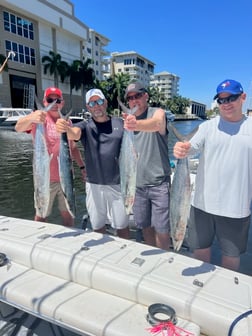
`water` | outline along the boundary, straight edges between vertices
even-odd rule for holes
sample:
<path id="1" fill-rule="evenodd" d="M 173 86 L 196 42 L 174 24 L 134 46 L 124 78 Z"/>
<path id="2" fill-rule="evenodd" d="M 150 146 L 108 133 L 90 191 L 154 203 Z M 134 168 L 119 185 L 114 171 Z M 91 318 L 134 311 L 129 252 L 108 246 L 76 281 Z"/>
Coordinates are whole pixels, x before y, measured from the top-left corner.
<path id="1" fill-rule="evenodd" d="M 0 215 L 28 219 L 34 219 L 34 214 L 33 181 L 32 166 L 33 148 L 31 135 L 24 133 L 20 133 L 4 130 L 0 130 L 0 159 L 0 174 L 1 178 L 0 191 Z M 74 165 L 75 169 L 76 209 L 76 216 L 75 223 L 77 227 L 80 227 L 83 214 L 86 212 L 85 203 L 85 189 L 83 181 L 81 179 L 81 173 L 78 167 Z M 48 219 L 49 222 L 61 224 L 61 219 L 57 208 L 57 204 L 55 204 L 52 214 Z"/>
<path id="2" fill-rule="evenodd" d="M 1 178 L 0 191 L 0 215 L 26 219 L 34 219 L 33 183 L 32 164 L 33 150 L 31 134 L 13 132 L 8 130 L 0 130 L 0 174 Z M 85 201 L 85 188 L 81 178 L 81 173 L 78 167 L 74 166 L 75 170 L 76 211 L 75 225 L 79 228 L 83 216 L 86 212 Z M 184 135 L 188 133 L 201 122 L 199 121 L 179 121 L 172 124 Z M 52 214 L 48 219 L 52 223 L 61 224 L 61 219 L 55 204 Z M 170 158 L 173 159 L 172 150 L 174 144 L 177 141 L 173 134 L 169 135 L 169 146 Z M 82 144 L 78 144 L 81 151 L 83 153 Z"/>
<path id="3" fill-rule="evenodd" d="M 179 133 L 183 135 L 187 135 L 193 131 L 197 126 L 203 122 L 202 120 L 187 120 L 183 121 L 176 121 L 171 124 L 177 129 Z M 169 142 L 168 140 L 169 148 L 169 156 L 171 160 L 174 160 L 173 151 L 173 149 L 175 142 L 179 141 L 171 131 L 169 134 Z"/>
<path id="4" fill-rule="evenodd" d="M 32 164 L 33 149 L 31 135 L 9 131 L 0 130 L 0 174 L 1 178 L 0 189 L 0 215 L 5 216 L 27 219 L 34 219 L 33 183 Z M 85 200 L 85 186 L 81 179 L 81 173 L 78 167 L 74 165 L 75 169 L 76 212 L 76 216 L 75 223 L 76 227 L 81 227 L 82 217 L 86 213 Z M 241 258 L 241 265 L 240 272 L 252 275 L 252 230 L 250 230 L 248 246 L 248 250 Z M 189 134 L 201 121 L 182 121 L 172 122 L 181 134 Z M 52 223 L 61 224 L 61 220 L 56 206 L 54 206 L 53 212 L 48 220 Z M 174 160 L 172 152 L 173 146 L 177 140 L 172 133 L 169 137 L 169 150 L 170 158 Z M 213 260 L 215 264 L 219 264 L 220 258 L 217 247 L 213 255 Z M 79 147 L 82 153 L 83 153 L 82 145 Z"/>

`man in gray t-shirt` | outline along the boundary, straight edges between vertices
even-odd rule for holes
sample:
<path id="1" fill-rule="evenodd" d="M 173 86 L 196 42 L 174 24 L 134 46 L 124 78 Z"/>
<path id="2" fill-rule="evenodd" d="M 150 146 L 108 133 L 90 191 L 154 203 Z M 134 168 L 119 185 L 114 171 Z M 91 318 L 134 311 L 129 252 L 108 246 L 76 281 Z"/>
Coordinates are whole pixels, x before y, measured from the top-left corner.
<path id="1" fill-rule="evenodd" d="M 130 83 L 125 92 L 125 97 L 131 110 L 137 107 L 135 114 L 124 114 L 124 126 L 126 130 L 134 131 L 134 144 L 138 155 L 136 185 L 136 191 L 133 209 L 135 222 L 137 227 L 143 230 L 144 241 L 148 244 L 167 250 L 169 249 L 170 241 L 169 201 L 170 185 L 170 165 L 168 153 L 168 133 L 167 129 L 165 111 L 159 108 L 152 108 L 148 107 L 148 93 L 141 82 Z"/>

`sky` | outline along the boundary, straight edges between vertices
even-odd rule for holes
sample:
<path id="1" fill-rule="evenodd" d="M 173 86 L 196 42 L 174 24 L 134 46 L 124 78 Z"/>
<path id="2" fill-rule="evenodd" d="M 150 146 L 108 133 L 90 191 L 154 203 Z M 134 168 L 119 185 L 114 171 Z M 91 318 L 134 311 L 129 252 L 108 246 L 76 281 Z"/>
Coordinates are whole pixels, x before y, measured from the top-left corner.
<path id="1" fill-rule="evenodd" d="M 73 0 L 75 16 L 90 28 L 105 36 L 111 41 L 105 49 L 110 52 L 116 52 L 134 51 L 156 64 L 154 73 L 165 71 L 172 73 L 180 77 L 179 86 L 179 95 L 207 105 L 210 109 L 215 94 L 217 85 L 225 79 L 235 79 L 241 83 L 248 96 L 244 108 L 252 107 L 252 0 L 231 1 L 225 0 L 166 0 L 146 1 L 98 0 L 94 1 L 78 0 Z"/>

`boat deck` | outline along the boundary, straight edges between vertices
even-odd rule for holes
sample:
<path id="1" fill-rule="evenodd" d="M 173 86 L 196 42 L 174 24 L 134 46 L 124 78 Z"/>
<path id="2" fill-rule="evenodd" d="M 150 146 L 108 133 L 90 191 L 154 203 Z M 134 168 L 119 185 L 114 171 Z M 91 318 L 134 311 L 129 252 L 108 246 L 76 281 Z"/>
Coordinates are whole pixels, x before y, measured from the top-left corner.
<path id="1" fill-rule="evenodd" d="M 197 336 L 201 334 L 210 336 L 227 335 L 232 322 L 240 315 L 251 309 L 252 279 L 248 276 L 234 272 L 181 255 L 134 242 L 107 235 L 67 228 L 57 225 L 24 220 L 8 217 L 0 217 L 0 252 L 6 254 L 6 260 L 0 268 L 0 277 L 1 301 L 80 335 L 110 336 L 149 335 L 150 324 L 146 321 L 149 306 L 154 303 L 167 304 L 175 309 L 178 320 L 178 326 Z M 238 322 L 231 336 L 246 336 L 252 329 L 252 316 Z"/>

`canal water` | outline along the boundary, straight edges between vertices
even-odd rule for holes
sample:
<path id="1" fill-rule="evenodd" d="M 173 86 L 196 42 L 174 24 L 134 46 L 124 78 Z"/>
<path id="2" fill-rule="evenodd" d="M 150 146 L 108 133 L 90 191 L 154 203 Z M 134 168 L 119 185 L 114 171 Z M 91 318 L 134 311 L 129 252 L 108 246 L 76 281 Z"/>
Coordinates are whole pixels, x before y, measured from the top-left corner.
<path id="1" fill-rule="evenodd" d="M 32 164 L 33 150 L 31 134 L 21 133 L 17 133 L 12 131 L 0 129 L 0 210 L 0 215 L 8 216 L 26 219 L 33 219 L 34 215 L 33 183 Z M 75 223 L 77 227 L 81 224 L 82 217 L 86 213 L 85 202 L 85 186 L 81 179 L 81 173 L 77 166 L 74 166 L 76 201 L 76 211 L 77 211 Z M 180 133 L 185 134 L 189 133 L 201 121 L 179 121 L 172 124 L 180 131 Z M 49 220 L 49 221 L 55 223 L 60 223 L 60 218 L 56 205 Z M 172 133 L 169 140 L 170 156 L 173 160 L 172 149 L 176 140 Z M 78 143 L 80 149 L 83 154 L 82 145 Z"/>
<path id="2" fill-rule="evenodd" d="M 28 219 L 34 219 L 34 214 L 33 180 L 32 166 L 33 148 L 31 134 L 19 133 L 7 130 L 0 130 L 0 176 L 1 180 L 0 189 L 0 215 Z M 81 220 L 85 211 L 85 186 L 81 178 L 81 173 L 78 167 L 74 165 L 76 200 L 76 208 L 77 212 L 75 221 L 78 228 L 81 224 Z M 48 218 L 49 222 L 60 224 L 61 220 L 58 212 L 57 205 L 55 205 L 51 216 Z"/>
<path id="3" fill-rule="evenodd" d="M 31 135 L 23 133 L 18 133 L 6 130 L 0 130 L 0 216 L 6 216 L 27 219 L 34 219 L 34 213 L 33 184 L 32 163 L 33 149 Z M 81 178 L 81 173 L 78 167 L 74 165 L 76 204 L 76 213 L 75 226 L 80 228 L 82 224 L 82 216 L 86 214 L 85 201 L 85 186 Z M 252 275 L 252 234 L 250 229 L 248 251 L 241 257 L 241 265 L 240 272 Z M 182 121 L 172 122 L 181 134 L 189 134 L 201 121 Z M 61 220 L 56 206 L 54 206 L 53 212 L 48 221 L 52 223 L 60 224 Z M 176 140 L 172 133 L 169 137 L 170 158 L 173 160 L 172 149 Z M 214 253 L 214 262 L 219 265 L 219 257 L 217 247 Z M 80 143 L 79 147 L 82 153 L 84 152 Z"/>

